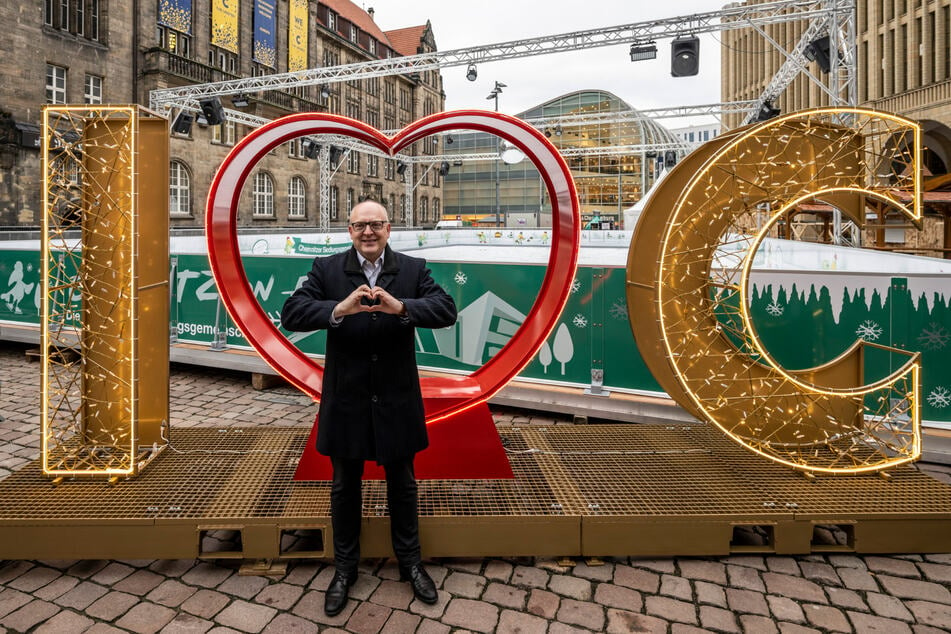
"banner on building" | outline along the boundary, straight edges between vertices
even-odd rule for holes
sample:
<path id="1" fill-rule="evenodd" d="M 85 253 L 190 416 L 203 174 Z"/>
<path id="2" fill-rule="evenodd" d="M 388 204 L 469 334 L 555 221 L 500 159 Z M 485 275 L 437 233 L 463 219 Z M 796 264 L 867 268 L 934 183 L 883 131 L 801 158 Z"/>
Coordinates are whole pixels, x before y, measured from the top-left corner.
<path id="1" fill-rule="evenodd" d="M 289 4 L 288 65 L 288 72 L 308 69 L 308 16 L 308 0 L 290 0 Z"/>
<path id="2" fill-rule="evenodd" d="M 191 0 L 159 0 L 158 23 L 184 34 L 191 34 L 192 12 L 192 4 Z"/>
<path id="3" fill-rule="evenodd" d="M 276 43 L 275 36 L 276 8 L 274 0 L 255 0 L 254 4 L 253 25 L 254 30 L 253 39 L 253 60 L 267 67 L 276 68 Z"/>
<path id="4" fill-rule="evenodd" d="M 239 53 L 238 29 L 240 8 L 240 0 L 212 0 L 212 23 L 211 44 L 234 53 Z"/>

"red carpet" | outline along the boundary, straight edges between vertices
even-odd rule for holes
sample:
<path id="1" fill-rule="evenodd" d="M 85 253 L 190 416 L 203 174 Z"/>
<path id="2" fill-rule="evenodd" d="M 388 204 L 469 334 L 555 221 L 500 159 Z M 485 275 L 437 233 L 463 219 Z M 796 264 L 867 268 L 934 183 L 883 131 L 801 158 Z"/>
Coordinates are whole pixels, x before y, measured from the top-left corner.
<path id="1" fill-rule="evenodd" d="M 427 425 L 430 447 L 416 455 L 415 468 L 417 479 L 509 479 L 514 477 L 488 406 L 483 402 L 476 406 Z M 332 469 L 330 460 L 316 451 L 316 439 L 317 425 L 316 420 L 294 475 L 294 480 L 309 481 L 332 480 Z M 367 462 L 364 473 L 364 479 L 385 479 L 384 470 L 374 462 Z"/>

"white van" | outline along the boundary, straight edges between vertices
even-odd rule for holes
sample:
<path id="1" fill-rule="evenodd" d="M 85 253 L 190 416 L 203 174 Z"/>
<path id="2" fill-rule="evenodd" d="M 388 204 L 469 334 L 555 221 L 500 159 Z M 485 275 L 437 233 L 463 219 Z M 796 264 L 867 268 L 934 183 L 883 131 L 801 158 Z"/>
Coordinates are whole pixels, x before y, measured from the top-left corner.
<path id="1" fill-rule="evenodd" d="M 463 220 L 441 220 L 436 223 L 435 228 L 437 230 L 441 229 L 460 228 L 464 227 Z"/>

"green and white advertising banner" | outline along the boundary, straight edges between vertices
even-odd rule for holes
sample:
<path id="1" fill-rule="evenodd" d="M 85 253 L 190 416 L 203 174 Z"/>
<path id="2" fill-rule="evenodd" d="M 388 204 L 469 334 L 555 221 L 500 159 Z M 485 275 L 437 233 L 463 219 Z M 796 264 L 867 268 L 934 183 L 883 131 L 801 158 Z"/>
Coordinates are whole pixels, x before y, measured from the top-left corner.
<path id="1" fill-rule="evenodd" d="M 909 269 L 907 255 L 892 262 L 887 254 L 875 253 L 877 272 L 844 271 L 841 262 L 824 266 L 811 254 L 814 268 L 781 268 L 768 262 L 753 272 L 751 296 L 747 298 L 755 328 L 770 353 L 787 369 L 800 369 L 826 363 L 860 339 L 922 354 L 922 417 L 926 425 L 951 428 L 951 364 L 946 362 L 951 348 L 951 278 L 943 261 L 921 258 Z M 498 247 L 482 242 L 476 231 L 466 234 L 464 245 L 456 245 L 440 231 L 405 235 L 406 250 L 428 260 L 435 279 L 455 298 L 459 311 L 458 324 L 445 330 L 418 330 L 417 350 L 422 367 L 468 373 L 482 365 L 503 347 L 530 311 L 544 276 L 548 249 L 541 231 L 519 246 L 517 233 Z M 622 235 L 616 243 L 584 247 L 569 299 L 554 331 L 519 378 L 539 382 L 585 386 L 592 383 L 592 371 L 603 371 L 603 384 L 606 389 L 658 394 L 661 390 L 642 361 L 629 326 L 625 289 L 626 250 Z M 179 341 L 211 346 L 250 347 L 223 308 L 205 255 L 201 253 L 173 253 L 171 260 L 171 323 Z M 284 300 L 304 281 L 314 256 L 337 252 L 350 246 L 336 233 L 333 238 L 269 236 L 266 254 L 256 255 L 251 247 L 243 259 L 249 282 L 263 309 L 278 327 Z M 41 300 L 39 248 L 0 248 L 0 322 L 38 325 Z M 866 361 L 866 380 L 871 381 L 888 373 L 906 360 L 885 352 L 868 351 Z M 285 333 L 304 353 L 323 355 L 325 333 Z M 78 296 L 68 302 L 77 317 L 81 308 Z"/>

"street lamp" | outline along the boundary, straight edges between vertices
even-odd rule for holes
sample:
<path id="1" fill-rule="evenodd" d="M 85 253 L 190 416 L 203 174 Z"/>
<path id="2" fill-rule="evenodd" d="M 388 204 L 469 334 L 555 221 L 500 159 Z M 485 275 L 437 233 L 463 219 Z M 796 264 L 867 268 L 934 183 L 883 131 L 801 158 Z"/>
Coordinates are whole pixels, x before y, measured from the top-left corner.
<path id="1" fill-rule="evenodd" d="M 499 137 L 496 136 L 496 152 L 497 156 L 495 162 L 495 193 L 496 219 L 498 227 L 503 226 L 501 222 L 500 191 L 500 185 L 499 158 L 500 152 Z M 507 85 L 496 80 L 494 87 L 490 93 L 486 98 L 488 100 L 494 100 L 494 107 L 496 112 L 498 112 L 498 96 Z"/>

